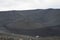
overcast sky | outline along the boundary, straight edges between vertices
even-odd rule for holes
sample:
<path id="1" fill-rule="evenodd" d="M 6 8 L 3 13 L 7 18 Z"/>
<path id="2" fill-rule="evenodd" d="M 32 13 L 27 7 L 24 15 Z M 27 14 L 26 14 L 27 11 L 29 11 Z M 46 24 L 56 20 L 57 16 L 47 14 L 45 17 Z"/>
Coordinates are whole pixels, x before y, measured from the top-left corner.
<path id="1" fill-rule="evenodd" d="M 40 9 L 53 8 L 60 8 L 60 0 L 0 0 L 0 11 L 9 10 L 25 10 L 36 9 Z"/>

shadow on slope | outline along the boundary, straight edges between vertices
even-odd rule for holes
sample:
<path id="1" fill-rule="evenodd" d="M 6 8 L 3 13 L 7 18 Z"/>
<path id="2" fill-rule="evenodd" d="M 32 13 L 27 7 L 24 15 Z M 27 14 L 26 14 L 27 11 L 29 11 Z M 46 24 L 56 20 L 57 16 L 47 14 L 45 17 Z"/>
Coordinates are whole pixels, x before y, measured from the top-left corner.
<path id="1" fill-rule="evenodd" d="M 55 25 L 57 26 L 51 26 L 42 28 L 34 29 L 10 29 L 11 32 L 18 34 L 22 34 L 27 35 L 34 36 L 38 35 L 42 37 L 53 36 L 60 36 L 60 25 Z"/>

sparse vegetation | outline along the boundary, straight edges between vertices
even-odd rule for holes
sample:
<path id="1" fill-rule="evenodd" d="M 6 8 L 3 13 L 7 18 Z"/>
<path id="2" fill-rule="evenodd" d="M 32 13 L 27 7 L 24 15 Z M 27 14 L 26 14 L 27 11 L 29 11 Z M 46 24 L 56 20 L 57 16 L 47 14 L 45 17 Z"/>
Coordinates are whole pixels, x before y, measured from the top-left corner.
<path id="1" fill-rule="evenodd" d="M 48 37 L 40 37 L 40 38 L 29 36 L 23 35 L 13 34 L 15 35 L 7 33 L 3 33 L 1 34 L 0 32 L 0 40 L 60 40 L 60 36 L 56 37 L 58 36 Z"/>

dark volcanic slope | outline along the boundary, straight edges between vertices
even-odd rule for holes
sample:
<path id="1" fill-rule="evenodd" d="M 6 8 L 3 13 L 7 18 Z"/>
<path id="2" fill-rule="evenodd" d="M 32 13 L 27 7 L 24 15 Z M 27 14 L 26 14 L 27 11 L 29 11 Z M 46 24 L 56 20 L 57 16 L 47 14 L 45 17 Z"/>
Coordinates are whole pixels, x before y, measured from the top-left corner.
<path id="1" fill-rule="evenodd" d="M 60 36 L 60 25 L 55 25 L 57 26 L 51 26 L 42 28 L 34 29 L 27 29 L 29 30 L 25 29 L 11 29 L 11 31 L 17 34 L 22 34 L 27 35 L 34 36 L 38 35 L 43 37 L 52 36 Z"/>
<path id="2" fill-rule="evenodd" d="M 59 28 L 60 28 L 60 26 L 59 27 L 56 25 L 60 25 L 60 13 L 60 9 L 47 9 L 45 10 L 39 9 L 35 10 L 31 10 L 23 11 L 6 11 L 2 12 L 4 11 L 0 12 L 0 29 L 1 31 L 3 26 L 4 30 L 5 31 L 9 30 L 7 31 L 11 32 L 23 34 L 33 35 L 33 34 L 38 35 L 43 34 L 41 35 L 47 34 L 42 31 L 41 30 L 47 31 L 48 33 L 51 31 L 46 30 L 45 27 L 49 27 L 47 28 L 52 27 L 50 28 L 54 27 L 55 29 L 54 25 L 55 26 Z M 35 30 L 37 33 L 38 34 L 35 34 Z M 37 32 L 36 29 L 39 29 Z M 58 30 L 59 29 L 57 29 L 54 31 Z M 54 33 L 57 34 L 57 33 L 54 32 L 53 35 Z M 58 32 L 60 31 L 56 31 Z M 42 28 L 43 28 L 43 29 L 42 30 Z M 14 31 L 12 31 L 12 30 L 13 30 Z M 34 30 L 34 31 L 33 32 L 33 30 Z M 40 31 L 41 31 L 41 32 L 40 33 Z M 31 34 L 29 34 L 29 33 L 30 33 Z M 49 35 L 50 35 L 51 34 L 49 34 Z"/>

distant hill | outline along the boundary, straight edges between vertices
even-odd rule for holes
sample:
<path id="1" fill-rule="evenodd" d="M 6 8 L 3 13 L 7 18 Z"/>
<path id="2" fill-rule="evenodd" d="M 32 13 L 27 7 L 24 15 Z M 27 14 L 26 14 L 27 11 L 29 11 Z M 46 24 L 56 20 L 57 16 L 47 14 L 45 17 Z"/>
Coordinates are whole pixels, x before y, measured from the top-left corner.
<path id="1" fill-rule="evenodd" d="M 59 28 L 60 28 L 59 24 L 60 25 L 60 9 L 36 9 L 36 10 L 26 10 L 26 11 L 18 11 L 18 10 L 12 10 L 12 11 L 2 11 L 0 12 L 0 30 L 5 31 L 5 32 L 13 32 L 13 33 L 17 33 L 18 34 L 32 35 L 32 36 L 35 36 L 35 35 L 41 35 L 41 36 L 52 36 L 52 35 L 55 36 L 56 34 L 57 36 L 60 35 L 59 31 L 60 31 Z M 58 27 L 58 28 L 55 28 L 55 26 Z M 47 26 L 48 28 L 46 29 Z M 51 29 L 49 29 L 50 27 Z M 53 29 L 52 28 L 53 28 Z M 55 28 L 55 29 L 54 28 Z M 58 35 L 57 35 L 58 34 Z"/>

